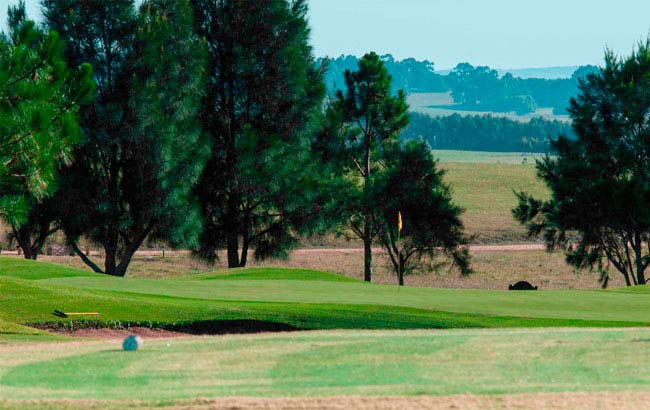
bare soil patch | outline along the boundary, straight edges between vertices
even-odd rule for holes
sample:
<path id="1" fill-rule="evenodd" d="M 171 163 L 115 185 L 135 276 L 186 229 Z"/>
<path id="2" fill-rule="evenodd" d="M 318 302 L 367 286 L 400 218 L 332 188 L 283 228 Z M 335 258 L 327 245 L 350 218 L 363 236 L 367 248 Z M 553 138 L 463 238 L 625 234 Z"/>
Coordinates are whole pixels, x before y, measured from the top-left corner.
<path id="1" fill-rule="evenodd" d="M 144 338 L 166 338 L 188 336 L 192 336 L 191 334 L 180 332 L 171 331 L 163 329 L 154 329 L 143 327 L 134 327 L 127 329 L 95 328 L 60 329 L 49 329 L 45 327 L 37 326 L 33 326 L 60 335 L 73 337 L 86 338 L 111 339 L 124 338 L 131 335 L 136 334 Z"/>
<path id="2" fill-rule="evenodd" d="M 202 321 L 175 325 L 158 324 L 154 326 L 132 326 L 128 324 L 117 327 L 107 323 L 95 321 L 82 321 L 63 324 L 57 322 L 34 324 L 29 326 L 42 330 L 65 336 L 84 338 L 96 338 L 107 339 L 122 338 L 135 334 L 145 338 L 165 338 L 210 335 L 241 334 L 276 332 L 285 332 L 302 330 L 288 324 L 253 320 L 230 320 L 226 321 Z"/>

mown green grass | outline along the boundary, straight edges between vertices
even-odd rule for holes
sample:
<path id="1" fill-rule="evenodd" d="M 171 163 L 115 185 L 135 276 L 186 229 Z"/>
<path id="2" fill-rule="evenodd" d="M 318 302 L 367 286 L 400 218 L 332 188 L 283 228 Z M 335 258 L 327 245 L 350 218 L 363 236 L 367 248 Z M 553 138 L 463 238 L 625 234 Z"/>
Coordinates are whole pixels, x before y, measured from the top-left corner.
<path id="1" fill-rule="evenodd" d="M 650 341 L 650 329 L 608 330 L 548 329 L 542 330 L 522 329 L 517 330 L 393 331 L 337 331 L 192 339 L 148 340 L 142 350 L 132 353 L 120 351 L 118 341 L 98 341 L 79 344 L 34 344 L 18 349 L 0 350 L 0 399 L 120 399 L 173 400 L 195 397 L 252 396 L 411 395 L 488 394 L 575 391 L 645 391 L 650 380 L 650 366 L 638 357 Z"/>
<path id="2" fill-rule="evenodd" d="M 194 397 L 257 396 L 484 394 L 571 391 L 643 391 L 650 380 L 650 368 L 640 356 L 650 341 L 650 327 L 648 288 L 607 291 L 547 291 L 521 292 L 412 288 L 379 285 L 341 278 L 326 272 L 263 268 L 211 273 L 177 279 L 111 278 L 55 265 L 0 257 L 0 405 L 16 408 L 29 405 L 26 399 L 67 400 L 42 404 L 49 409 L 69 409 L 103 400 L 126 400 L 124 406 L 140 407 L 134 400 L 171 404 Z M 218 326 L 241 320 L 279 323 L 302 329 L 331 329 L 327 331 L 151 340 L 138 352 L 122 352 L 119 340 L 75 341 L 28 328 L 25 324 L 69 321 L 51 315 L 52 310 L 100 312 L 99 325 L 135 323 L 157 327 L 202 323 Z M 110 405 L 120 409 L 120 401 Z"/>
<path id="3" fill-rule="evenodd" d="M 264 269 L 254 268 L 246 268 L 225 270 L 221 270 L 214 272 L 204 273 L 196 275 L 192 275 L 189 279 L 220 280 L 282 280 L 319 281 L 348 282 L 358 283 L 358 280 L 348 277 L 327 272 L 304 269 L 295 269 L 273 268 L 269 267 Z"/>
<path id="4" fill-rule="evenodd" d="M 38 282 L 56 289 L 60 286 L 101 291 L 113 291 L 122 294 L 133 294 L 204 300 L 291 303 L 305 303 L 388 306 L 472 314 L 540 318 L 650 322 L 650 298 L 643 294 L 605 291 L 601 290 L 565 290 L 517 292 L 464 289 L 443 289 L 404 287 L 375 284 L 327 281 L 275 280 L 238 280 L 200 281 L 181 279 L 150 279 L 98 277 L 88 278 L 66 278 L 47 279 Z"/>
<path id="5" fill-rule="evenodd" d="M 41 263 L 0 257 L 0 265 L 6 270 L 5 261 L 17 267 L 10 276 L 0 275 L 0 333 L 18 333 L 15 326 L 33 323 L 70 321 L 51 315 L 54 309 L 77 312 L 93 311 L 100 313 L 99 320 L 105 322 L 153 322 L 157 325 L 199 322 L 225 322 L 235 320 L 250 320 L 285 324 L 302 329 L 379 329 L 568 326 L 641 326 L 650 323 L 646 313 L 650 308 L 650 300 L 645 294 L 604 291 L 549 291 L 527 292 L 410 288 L 365 283 L 322 272 L 287 269 L 247 269 L 227 274 L 217 272 L 211 275 L 200 275 L 196 278 L 164 279 L 115 278 L 67 268 L 58 274 L 51 264 L 44 264 L 43 279 L 37 279 Z"/>

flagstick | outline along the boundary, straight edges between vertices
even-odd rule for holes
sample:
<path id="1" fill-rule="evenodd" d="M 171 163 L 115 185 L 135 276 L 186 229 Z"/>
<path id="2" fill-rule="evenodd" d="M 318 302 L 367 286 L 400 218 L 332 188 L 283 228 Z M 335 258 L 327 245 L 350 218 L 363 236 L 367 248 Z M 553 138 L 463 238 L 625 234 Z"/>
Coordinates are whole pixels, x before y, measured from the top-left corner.
<path id="1" fill-rule="evenodd" d="M 402 212 L 398 211 L 397 242 L 397 246 L 398 254 L 397 253 L 398 259 L 398 265 L 397 269 L 398 277 L 398 291 L 402 284 L 401 259 L 401 250 L 399 244 L 400 246 L 400 238 L 402 226 L 402 218 L 401 213 Z"/>
<path id="2" fill-rule="evenodd" d="M 401 265 L 401 250 L 399 245 L 400 239 L 400 231 L 398 228 L 397 240 L 398 260 L 398 290 L 399 290 L 401 282 L 401 277 L 400 273 Z"/>

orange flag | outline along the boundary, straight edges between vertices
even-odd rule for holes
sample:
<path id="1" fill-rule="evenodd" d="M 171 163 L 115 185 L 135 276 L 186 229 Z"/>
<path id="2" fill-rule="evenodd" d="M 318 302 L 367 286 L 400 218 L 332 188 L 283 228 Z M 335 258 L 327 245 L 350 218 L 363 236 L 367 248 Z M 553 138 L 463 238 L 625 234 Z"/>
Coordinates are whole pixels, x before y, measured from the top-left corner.
<path id="1" fill-rule="evenodd" d="M 402 216 L 400 211 L 398 211 L 398 232 L 401 232 L 402 230 Z"/>

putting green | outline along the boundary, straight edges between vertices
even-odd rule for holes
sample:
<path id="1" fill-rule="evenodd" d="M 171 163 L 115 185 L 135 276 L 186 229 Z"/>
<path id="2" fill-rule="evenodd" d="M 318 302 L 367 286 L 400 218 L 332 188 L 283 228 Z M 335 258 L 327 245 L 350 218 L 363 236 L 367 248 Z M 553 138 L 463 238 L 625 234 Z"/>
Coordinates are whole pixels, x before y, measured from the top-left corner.
<path id="1" fill-rule="evenodd" d="M 193 397 L 260 396 L 471 394 L 580 391 L 644 391 L 650 382 L 649 352 L 650 329 L 534 329 L 474 330 L 432 331 L 325 331 L 298 333 L 147 340 L 143 349 L 136 352 L 119 351 L 119 340 L 60 343 L 9 344 L 0 348 L 0 399 L 166 399 L 173 400 Z"/>
<path id="2" fill-rule="evenodd" d="M 65 286 L 88 289 L 207 300 L 336 304 L 381 305 L 474 314 L 535 318 L 626 321 L 645 323 L 649 322 L 650 298 L 645 292 L 625 292 L 594 290 L 579 290 L 520 292 L 454 289 L 414 288 L 352 282 L 300 280 L 297 274 L 294 280 L 281 279 L 277 280 L 271 278 L 251 280 L 244 278 L 234 280 L 144 279 L 101 277 L 67 277 L 48 279 L 39 282 L 54 286 Z"/>

